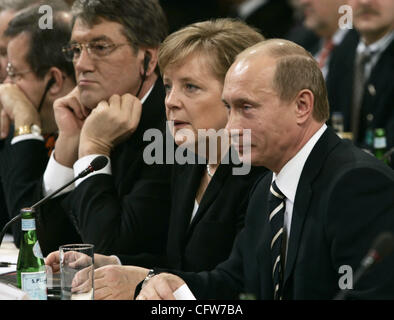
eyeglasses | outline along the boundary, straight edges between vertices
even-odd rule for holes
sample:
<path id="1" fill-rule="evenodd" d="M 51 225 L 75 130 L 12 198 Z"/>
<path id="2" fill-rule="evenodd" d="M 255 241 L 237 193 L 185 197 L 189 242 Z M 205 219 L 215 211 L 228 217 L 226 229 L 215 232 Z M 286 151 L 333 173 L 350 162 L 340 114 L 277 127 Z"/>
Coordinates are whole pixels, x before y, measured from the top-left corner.
<path id="1" fill-rule="evenodd" d="M 82 43 L 72 43 L 62 48 L 62 51 L 65 57 L 69 61 L 74 61 L 79 59 L 82 52 L 83 48 L 85 48 L 91 58 L 100 58 L 106 56 L 110 54 L 118 48 L 122 46 L 131 45 L 127 43 L 117 44 L 110 44 L 105 42 L 99 41 L 87 43 L 84 44 Z"/>
<path id="2" fill-rule="evenodd" d="M 6 71 L 9 78 L 13 81 L 14 81 L 18 78 L 25 74 L 32 72 L 34 71 L 32 70 L 28 70 L 17 72 L 15 70 L 13 66 L 9 61 L 6 68 Z"/>

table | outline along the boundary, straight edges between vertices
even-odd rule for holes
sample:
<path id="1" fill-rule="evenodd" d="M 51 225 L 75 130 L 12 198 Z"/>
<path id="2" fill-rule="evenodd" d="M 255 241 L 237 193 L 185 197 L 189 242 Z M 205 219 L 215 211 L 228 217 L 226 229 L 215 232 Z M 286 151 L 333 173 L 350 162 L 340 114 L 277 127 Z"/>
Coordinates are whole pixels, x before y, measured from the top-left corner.
<path id="1" fill-rule="evenodd" d="M 12 287 L 8 287 L 4 286 L 11 284 L 11 285 L 16 286 L 16 265 L 12 265 L 11 267 L 4 268 L 0 268 L 0 299 L 26 299 L 21 291 L 21 290 Z M 0 262 L 8 262 L 17 263 L 19 250 L 14 244 L 12 235 L 6 234 L 0 247 Z M 48 284 L 48 300 L 60 300 L 60 275 L 57 274 L 52 276 L 51 280 Z"/>
<path id="2" fill-rule="evenodd" d="M 16 263 L 18 258 L 19 249 L 14 244 L 12 235 L 8 234 L 7 233 L 4 237 L 3 242 L 0 247 L 0 262 L 9 262 Z M 14 271 L 16 271 L 16 265 L 13 265 L 13 266 L 5 268 L 0 268 L 0 275 Z"/>

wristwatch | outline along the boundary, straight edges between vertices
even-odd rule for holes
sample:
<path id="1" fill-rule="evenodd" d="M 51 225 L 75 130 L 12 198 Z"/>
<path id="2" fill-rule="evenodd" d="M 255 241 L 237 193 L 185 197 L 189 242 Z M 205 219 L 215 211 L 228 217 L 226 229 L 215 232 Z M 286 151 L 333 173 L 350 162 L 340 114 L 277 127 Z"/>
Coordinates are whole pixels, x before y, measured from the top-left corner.
<path id="1" fill-rule="evenodd" d="M 149 280 L 156 275 L 155 271 L 152 269 L 150 269 L 142 284 L 142 288 L 146 285 Z"/>
<path id="2" fill-rule="evenodd" d="M 22 135 L 31 134 L 35 135 L 40 136 L 42 131 L 40 127 L 38 125 L 34 124 L 30 125 L 26 125 L 18 127 L 20 128 L 15 129 L 14 137 L 20 136 Z"/>

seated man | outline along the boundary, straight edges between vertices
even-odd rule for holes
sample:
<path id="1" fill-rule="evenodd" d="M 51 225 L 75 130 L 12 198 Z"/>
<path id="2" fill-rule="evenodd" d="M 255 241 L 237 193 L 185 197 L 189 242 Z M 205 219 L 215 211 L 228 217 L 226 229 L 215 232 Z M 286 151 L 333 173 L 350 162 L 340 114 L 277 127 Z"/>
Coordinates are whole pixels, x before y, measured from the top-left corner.
<path id="1" fill-rule="evenodd" d="M 354 15 L 354 26 L 360 36 L 352 40 L 347 49 L 338 54 L 335 61 L 335 67 L 332 71 L 331 81 L 327 84 L 330 95 L 330 104 L 333 112 L 342 112 L 344 120 L 344 130 L 352 133 L 355 144 L 363 148 L 373 150 L 373 130 L 377 128 L 385 129 L 388 150 L 394 148 L 394 75 L 392 71 L 394 67 L 394 4 L 393 0 L 372 1 L 350 0 L 347 2 L 352 6 Z M 391 166 L 394 167 L 394 156 L 391 155 Z"/>
<path id="2" fill-rule="evenodd" d="M 44 194 L 48 194 L 65 184 L 86 167 L 98 154 L 107 156 L 110 161 L 106 167 L 71 186 L 66 192 L 43 206 L 39 212 L 37 230 L 41 247 L 45 255 L 69 241 L 64 232 L 65 225 L 60 219 L 71 219 L 83 242 L 94 244 L 96 253 L 117 254 L 141 254 L 140 264 L 147 265 L 153 263 L 149 254 L 160 255 L 165 251 L 170 207 L 170 182 L 171 166 L 157 164 L 147 165 L 143 158 L 143 150 L 150 142 L 142 139 L 146 130 L 153 128 L 165 131 L 164 87 L 157 71 L 157 48 L 167 34 L 167 26 L 164 14 L 157 0 L 90 0 L 86 1 L 76 0 L 73 7 L 74 21 L 70 44 L 64 48 L 64 52 L 74 65 L 78 86 L 67 96 L 56 101 L 54 107 L 59 133 L 54 152 L 45 171 L 43 184 Z M 120 125 L 114 125 L 118 119 L 122 120 Z M 119 137 L 114 141 L 113 136 Z"/>
<path id="3" fill-rule="evenodd" d="M 6 69 L 8 61 L 7 60 L 7 51 L 8 37 L 4 36 L 4 31 L 7 29 L 9 21 L 21 10 L 25 9 L 29 6 L 41 0 L 0 0 L 0 84 L 3 83 L 7 75 Z M 8 212 L 2 186 L 1 177 L 1 172 L 0 175 L 0 228 L 1 230 L 9 219 Z M 0 140 L 0 150 L 4 147 L 4 140 Z M 8 132 L 4 132 L 5 138 L 8 134 Z M 1 137 L 2 132 L 0 132 Z"/>
<path id="4" fill-rule="evenodd" d="M 332 299 L 343 287 L 340 280 L 343 266 L 347 266 L 356 271 L 375 238 L 383 232 L 394 232 L 394 173 L 388 166 L 339 137 L 325 123 L 329 115 L 329 109 L 323 76 L 312 56 L 301 47 L 289 41 L 276 39 L 262 42 L 246 50 L 240 54 L 227 73 L 222 97 L 230 112 L 227 129 L 251 129 L 251 162 L 255 165 L 262 165 L 274 171 L 258 181 L 251 195 L 244 228 L 236 239 L 229 259 L 216 267 L 213 271 L 197 273 L 175 272 L 178 276 L 166 273 L 153 276 L 141 290 L 138 299 L 174 299 L 173 292 L 186 282 L 198 299 L 235 299 L 242 293 L 252 294 L 256 299 Z M 351 284 L 350 297 L 363 299 L 394 299 L 394 254 L 372 267 L 357 283 Z"/>
<path id="5" fill-rule="evenodd" d="M 56 99 L 64 96 L 70 92 L 75 85 L 73 65 L 62 56 L 61 51 L 62 46 L 67 43 L 71 33 L 71 16 L 66 10 L 53 8 L 53 29 L 41 29 L 38 22 L 42 16 L 38 11 L 38 4 L 21 12 L 11 20 L 5 34 L 9 40 L 7 49 L 8 61 L 6 82 L 0 85 L 1 128 L 7 137 L 0 151 L 0 174 L 9 215 L 9 219 L 17 215 L 21 208 L 32 205 L 35 199 L 33 192 L 40 183 L 41 177 L 45 169 L 57 130 L 53 110 L 53 104 Z M 20 223 L 13 226 L 14 243 L 19 247 L 20 229 Z"/>

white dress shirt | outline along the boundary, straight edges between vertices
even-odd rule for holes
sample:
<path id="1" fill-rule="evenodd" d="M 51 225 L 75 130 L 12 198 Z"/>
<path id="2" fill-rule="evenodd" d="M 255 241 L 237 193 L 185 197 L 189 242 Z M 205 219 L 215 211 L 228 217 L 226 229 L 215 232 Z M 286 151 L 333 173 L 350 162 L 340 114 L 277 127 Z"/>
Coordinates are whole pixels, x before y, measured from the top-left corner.
<path id="1" fill-rule="evenodd" d="M 78 175 L 82 171 L 88 167 L 91 162 L 95 157 L 100 156 L 100 154 L 94 154 L 85 156 L 81 158 L 74 163 L 73 168 L 66 167 L 57 162 L 54 157 L 55 149 L 50 158 L 44 174 L 43 183 L 43 192 L 44 196 L 45 196 L 58 189 Z M 112 173 L 110 158 L 107 157 L 108 161 L 107 165 L 103 168 L 88 175 L 76 181 L 76 182 L 65 189 L 58 193 L 55 197 L 60 195 L 71 191 L 76 187 L 83 181 L 97 174 L 106 174 L 111 175 Z M 154 86 L 154 84 L 142 99 L 141 98 L 141 103 L 144 103 L 152 91 Z"/>
<path id="2" fill-rule="evenodd" d="M 323 124 L 322 126 L 292 159 L 288 161 L 278 174 L 273 173 L 273 181 L 276 181 L 276 185 L 286 198 L 285 202 L 284 225 L 287 235 L 286 256 L 287 258 L 287 253 L 288 243 L 290 236 L 292 216 L 295 198 L 298 185 L 303 168 L 311 152 L 315 145 L 327 128 L 326 124 Z"/>
<path id="3" fill-rule="evenodd" d="M 197 200 L 195 200 L 194 205 L 194 206 L 191 217 L 190 223 L 192 222 L 199 208 L 199 204 L 198 204 Z"/>

